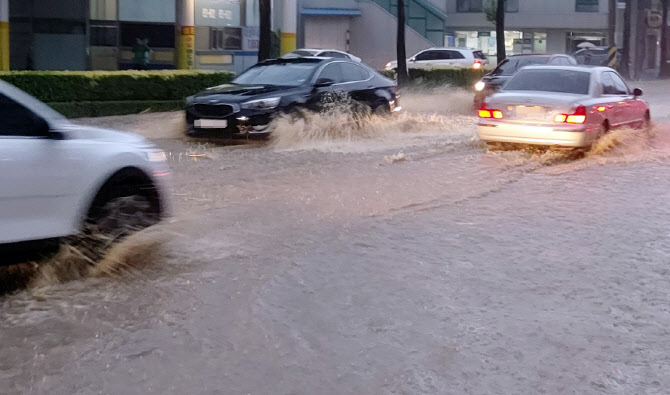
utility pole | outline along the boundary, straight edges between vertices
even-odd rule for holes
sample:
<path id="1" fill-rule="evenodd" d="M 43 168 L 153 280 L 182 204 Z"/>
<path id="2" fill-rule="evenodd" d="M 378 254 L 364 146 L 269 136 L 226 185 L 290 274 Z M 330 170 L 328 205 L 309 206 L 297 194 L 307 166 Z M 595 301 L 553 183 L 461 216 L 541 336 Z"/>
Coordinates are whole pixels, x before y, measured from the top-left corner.
<path id="1" fill-rule="evenodd" d="M 282 55 L 289 53 L 297 49 L 296 45 L 297 33 L 297 0 L 283 0 L 283 18 L 282 25 L 280 51 Z"/>
<path id="2" fill-rule="evenodd" d="M 271 47 L 271 36 L 272 38 L 271 29 L 272 19 L 271 0 L 259 0 L 260 27 L 259 38 L 259 45 L 258 62 L 270 59 Z"/>
<path id="3" fill-rule="evenodd" d="M 10 71 L 10 49 L 9 26 L 9 0 L 0 0 L 0 71 Z"/>
<path id="4" fill-rule="evenodd" d="M 195 0 L 179 0 L 178 14 L 179 30 L 180 32 L 178 44 L 178 62 L 177 60 L 178 69 L 185 70 L 191 70 L 195 68 Z"/>
<path id="5" fill-rule="evenodd" d="M 404 86 L 409 80 L 406 57 L 405 26 L 406 19 L 405 16 L 405 0 L 398 0 L 397 8 L 397 70 L 398 86 Z"/>
<path id="6" fill-rule="evenodd" d="M 496 25 L 496 32 L 497 54 L 497 60 L 498 64 L 499 64 L 506 59 L 505 36 L 504 32 L 505 30 L 505 6 L 506 0 L 497 0 L 495 21 Z"/>
<path id="7" fill-rule="evenodd" d="M 609 0 L 608 7 L 608 43 L 610 48 L 616 47 L 616 42 L 615 36 L 616 32 L 617 0 Z"/>
<path id="8" fill-rule="evenodd" d="M 668 50 L 668 25 L 667 27 L 668 13 L 670 4 L 670 0 L 662 0 L 662 8 L 663 6 L 662 19 L 663 21 L 661 29 L 661 46 L 660 73 L 659 73 L 661 77 L 670 77 L 670 64 L 668 64 L 669 57 Z"/>
<path id="9" fill-rule="evenodd" d="M 624 78 L 631 79 L 630 66 L 630 58 L 631 36 L 632 8 L 632 0 L 625 0 L 625 7 L 623 24 L 622 57 L 621 62 L 620 71 Z"/>

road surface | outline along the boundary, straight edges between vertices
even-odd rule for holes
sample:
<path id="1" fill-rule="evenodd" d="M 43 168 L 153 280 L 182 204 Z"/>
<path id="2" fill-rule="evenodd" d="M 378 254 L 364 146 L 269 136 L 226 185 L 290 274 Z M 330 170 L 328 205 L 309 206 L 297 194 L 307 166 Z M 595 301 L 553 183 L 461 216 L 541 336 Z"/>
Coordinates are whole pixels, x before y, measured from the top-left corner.
<path id="1" fill-rule="evenodd" d="M 176 218 L 137 235 L 108 253 L 98 270 L 83 273 L 70 266 L 75 250 L 42 264 L 25 290 L 0 298 L 0 393 L 9 394 L 535 394 L 544 393 L 663 394 L 670 384 L 670 124 L 663 113 L 665 88 L 649 84 L 652 114 L 659 114 L 653 133 L 615 132 L 580 160 L 549 152 L 487 152 L 474 138 L 474 119 L 466 114 L 469 96 L 444 92 L 405 95 L 408 113 L 393 121 L 372 121 L 358 126 L 345 116 L 315 117 L 306 125 L 283 123 L 274 142 L 225 146 L 182 139 L 180 114 L 157 114 L 81 121 L 143 132 L 168 152 L 175 181 Z"/>

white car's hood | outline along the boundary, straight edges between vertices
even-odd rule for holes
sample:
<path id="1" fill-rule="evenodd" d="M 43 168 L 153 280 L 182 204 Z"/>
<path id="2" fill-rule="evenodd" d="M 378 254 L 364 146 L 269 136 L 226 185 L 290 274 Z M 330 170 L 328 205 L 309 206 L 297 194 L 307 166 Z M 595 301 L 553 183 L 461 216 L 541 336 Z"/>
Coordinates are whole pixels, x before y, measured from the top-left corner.
<path id="1" fill-rule="evenodd" d="M 136 134 L 101 128 L 74 124 L 67 122 L 65 123 L 59 123 L 53 126 L 53 130 L 62 132 L 66 134 L 68 138 L 82 139 L 108 142 L 119 143 L 124 143 L 138 145 L 144 144 L 149 145 L 151 144 L 144 138 Z"/>

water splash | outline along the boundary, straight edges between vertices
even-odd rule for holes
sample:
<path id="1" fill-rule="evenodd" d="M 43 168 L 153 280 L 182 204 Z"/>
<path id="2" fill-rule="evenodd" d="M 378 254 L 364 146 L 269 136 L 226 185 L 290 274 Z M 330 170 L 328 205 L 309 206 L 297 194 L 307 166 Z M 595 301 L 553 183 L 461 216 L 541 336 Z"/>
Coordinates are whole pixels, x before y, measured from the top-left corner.
<path id="1" fill-rule="evenodd" d="M 412 138 L 429 136 L 436 137 L 444 136 L 453 137 L 462 142 L 469 142 L 474 134 L 474 122 L 472 117 L 468 116 L 470 109 L 463 105 L 463 92 L 450 91 L 439 95 L 428 93 L 410 93 L 403 95 L 401 101 L 405 111 L 388 116 L 372 114 L 364 110 L 348 97 L 337 97 L 326 104 L 321 112 L 315 113 L 300 111 L 281 117 L 276 121 L 272 130 L 270 146 L 278 150 L 297 150 L 312 149 L 329 151 L 334 150 L 359 151 L 367 149 L 359 143 L 374 140 L 380 144 L 374 149 L 385 149 L 388 143 L 405 142 Z M 460 102 L 460 106 L 453 105 Z"/>
<path id="2" fill-rule="evenodd" d="M 64 243 L 54 255 L 38 262 L 29 262 L 0 268 L 0 295 L 16 292 L 23 289 L 33 291 L 60 284 L 92 277 L 115 276 L 120 276 L 159 261 L 163 251 L 166 234 L 156 227 L 134 234 L 117 243 L 104 235 L 89 235 Z"/>

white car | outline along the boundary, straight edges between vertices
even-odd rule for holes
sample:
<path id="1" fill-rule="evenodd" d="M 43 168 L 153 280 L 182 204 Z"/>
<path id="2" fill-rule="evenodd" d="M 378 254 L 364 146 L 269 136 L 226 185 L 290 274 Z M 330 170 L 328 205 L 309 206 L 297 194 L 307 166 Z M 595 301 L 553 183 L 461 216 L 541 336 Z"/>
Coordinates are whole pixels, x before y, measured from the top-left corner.
<path id="1" fill-rule="evenodd" d="M 479 110 L 478 136 L 482 141 L 496 145 L 500 143 L 568 147 L 588 147 L 604 134 L 618 127 L 647 128 L 651 123 L 648 103 L 640 99 L 641 89 L 631 89 L 614 69 L 604 67 L 556 66 L 528 66 L 519 71 L 501 90 L 486 99 Z"/>
<path id="2" fill-rule="evenodd" d="M 341 51 L 332 49 L 298 49 L 283 56 L 283 58 L 308 57 L 312 56 L 317 57 L 338 58 L 343 59 L 347 59 L 356 62 L 361 63 L 362 59 L 346 52 Z"/>
<path id="3" fill-rule="evenodd" d="M 489 64 L 489 61 L 483 52 L 475 49 L 461 48 L 431 48 L 422 51 L 407 60 L 407 65 L 408 69 L 423 69 L 446 68 L 470 68 L 479 69 Z M 386 70 L 395 70 L 397 67 L 397 61 L 392 61 L 386 64 Z"/>
<path id="4" fill-rule="evenodd" d="M 78 234 L 88 223 L 97 226 L 100 230 L 118 235 L 126 225 L 139 228 L 149 226 L 170 214 L 169 173 L 165 153 L 140 136 L 132 134 L 72 124 L 59 114 L 41 102 L 9 84 L 0 81 L 0 265 L 5 264 L 3 250 L 13 251 L 22 244 L 52 240 Z"/>

